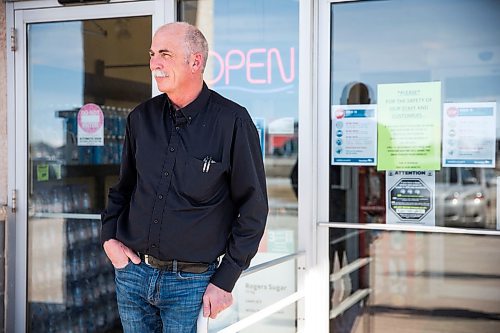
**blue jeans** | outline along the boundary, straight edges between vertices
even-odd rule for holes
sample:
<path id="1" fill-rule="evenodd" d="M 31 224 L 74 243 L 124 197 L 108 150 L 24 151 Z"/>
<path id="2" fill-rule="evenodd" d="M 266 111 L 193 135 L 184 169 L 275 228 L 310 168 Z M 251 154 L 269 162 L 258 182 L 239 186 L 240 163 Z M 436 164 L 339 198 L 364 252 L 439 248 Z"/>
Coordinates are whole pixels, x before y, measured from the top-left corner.
<path id="1" fill-rule="evenodd" d="M 196 333 L 196 323 L 202 304 L 202 298 L 210 279 L 216 268 L 216 264 L 210 265 L 208 271 L 200 274 L 160 270 L 149 266 L 143 262 L 137 265 L 130 262 L 123 268 L 115 270 L 116 292 L 119 312 L 123 328 L 125 333 L 145 333 L 149 332 L 176 333 Z"/>

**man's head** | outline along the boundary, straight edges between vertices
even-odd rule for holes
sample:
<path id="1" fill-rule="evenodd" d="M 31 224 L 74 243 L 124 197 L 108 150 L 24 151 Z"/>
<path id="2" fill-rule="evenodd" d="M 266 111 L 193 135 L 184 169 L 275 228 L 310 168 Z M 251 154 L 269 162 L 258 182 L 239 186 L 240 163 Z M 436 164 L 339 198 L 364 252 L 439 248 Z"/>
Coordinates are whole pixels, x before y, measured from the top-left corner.
<path id="1" fill-rule="evenodd" d="M 208 45 L 206 40 L 202 33 L 195 27 L 187 23 L 181 22 L 176 22 L 161 26 L 154 34 L 150 50 L 150 68 L 156 80 L 159 90 L 168 94 L 170 98 L 177 98 L 178 94 L 190 94 L 195 90 L 199 94 L 203 81 L 203 72 L 205 68 L 208 55 Z"/>

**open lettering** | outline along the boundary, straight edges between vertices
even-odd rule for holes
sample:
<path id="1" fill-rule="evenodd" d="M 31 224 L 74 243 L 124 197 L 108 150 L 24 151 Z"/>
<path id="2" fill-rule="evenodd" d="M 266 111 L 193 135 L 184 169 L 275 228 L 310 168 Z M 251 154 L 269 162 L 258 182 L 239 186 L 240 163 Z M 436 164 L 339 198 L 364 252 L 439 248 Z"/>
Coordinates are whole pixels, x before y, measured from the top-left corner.
<path id="1" fill-rule="evenodd" d="M 209 61 L 213 61 L 214 68 L 213 79 L 207 79 L 207 84 L 214 85 L 222 83 L 228 86 L 231 82 L 231 77 L 238 71 L 245 71 L 246 81 L 250 84 L 264 85 L 273 83 L 273 70 L 277 66 L 279 73 L 279 79 L 284 83 L 290 83 L 294 81 L 295 77 L 295 50 L 292 46 L 290 49 L 288 74 L 285 69 L 285 65 L 280 51 L 276 48 L 256 48 L 248 50 L 246 53 L 241 50 L 235 49 L 229 50 L 224 56 L 215 51 L 209 51 Z"/>

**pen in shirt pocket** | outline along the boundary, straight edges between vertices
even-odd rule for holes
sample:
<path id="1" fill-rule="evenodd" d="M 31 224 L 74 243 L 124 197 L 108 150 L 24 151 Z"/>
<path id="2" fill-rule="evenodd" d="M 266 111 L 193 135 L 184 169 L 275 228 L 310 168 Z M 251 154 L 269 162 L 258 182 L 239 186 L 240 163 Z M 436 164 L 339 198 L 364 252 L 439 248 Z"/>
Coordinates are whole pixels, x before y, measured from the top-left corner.
<path id="1" fill-rule="evenodd" d="M 210 168 L 210 165 L 215 163 L 217 162 L 213 161 L 212 157 L 208 156 L 206 156 L 203 160 L 204 164 L 203 162 L 202 172 L 204 173 L 208 173 Z"/>

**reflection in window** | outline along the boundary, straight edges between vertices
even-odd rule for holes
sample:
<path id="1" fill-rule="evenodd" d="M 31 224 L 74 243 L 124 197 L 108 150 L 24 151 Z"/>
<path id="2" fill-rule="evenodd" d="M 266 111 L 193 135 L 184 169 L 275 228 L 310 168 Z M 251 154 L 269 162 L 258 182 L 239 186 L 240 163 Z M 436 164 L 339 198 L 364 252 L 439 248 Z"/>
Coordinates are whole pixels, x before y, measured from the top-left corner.
<path id="1" fill-rule="evenodd" d="M 341 238 L 329 237 L 332 245 L 330 285 L 330 332 L 339 333 L 367 332 L 374 333 L 395 333 L 411 331 L 420 332 L 483 332 L 494 333 L 498 331 L 498 309 L 500 305 L 500 299 L 496 296 L 500 287 L 500 267 L 495 256 L 484 255 L 493 252 L 500 246 L 500 239 L 496 236 L 483 236 L 448 234 L 376 231 L 345 229 L 338 229 L 337 233 L 345 236 Z M 349 269 L 340 270 L 341 264 L 350 263 Z"/>
<path id="2" fill-rule="evenodd" d="M 27 25 L 28 117 L 29 160 L 28 169 L 28 245 L 27 322 L 28 332 L 120 332 L 120 326 L 116 298 L 113 268 L 102 249 L 100 242 L 100 213 L 104 207 L 106 194 L 110 186 L 117 182 L 127 114 L 134 107 L 151 96 L 151 80 L 147 52 L 150 42 L 152 18 L 148 16 L 62 22 L 34 23 Z M 101 130 L 98 135 L 88 135 L 80 130 L 90 124 Z M 82 144 L 83 138 L 97 140 L 89 144 Z"/>
<path id="3" fill-rule="evenodd" d="M 461 103 L 494 102 L 498 113 L 500 96 L 500 40 L 497 35 L 500 30 L 500 2 L 492 0 L 465 1 L 445 0 L 400 0 L 396 1 L 380 1 L 334 2 L 331 6 L 331 42 L 330 105 L 379 104 L 378 90 L 379 84 L 398 83 L 441 82 L 441 103 Z M 498 309 L 498 301 L 486 296 L 493 291 L 492 285 L 481 280 L 492 272 L 464 272 L 469 268 L 480 271 L 482 267 L 495 266 L 491 260 L 478 264 L 485 257 L 478 253 L 495 244 L 493 239 L 484 239 L 483 248 L 476 253 L 478 238 L 466 236 L 425 235 L 410 233 L 351 230 L 330 228 L 330 331 L 337 333 L 356 332 L 362 330 L 373 332 L 399 332 L 410 327 L 422 331 L 454 331 L 462 329 L 469 331 L 494 332 L 498 325 L 490 320 L 491 312 L 485 308 Z M 453 167 L 443 167 L 440 160 L 441 170 L 436 170 L 433 192 L 433 218 L 436 226 L 485 229 L 500 229 L 500 223 L 497 219 L 497 177 L 500 173 L 498 163 L 487 168 L 471 163 Z M 377 170 L 376 166 L 330 165 L 330 222 L 387 223 L 388 209 L 393 209 L 386 184 L 389 173 Z M 496 150 L 496 160 L 499 156 L 500 118 L 496 115 L 496 137 L 487 137 L 478 147 Z M 477 297 L 477 290 L 466 290 L 471 276 L 475 277 L 474 285 L 485 298 L 478 302 L 467 302 Z M 464 147 L 471 143 L 470 131 L 464 130 Z M 455 294 L 458 284 L 462 290 Z M 419 225 L 418 221 L 405 222 Z M 465 265 L 474 262 L 474 267 Z"/>
<path id="4" fill-rule="evenodd" d="M 378 85 L 391 83 L 441 82 L 441 103 L 467 103 L 500 101 L 500 78 L 497 73 L 500 66 L 498 32 L 500 28 L 500 2 L 491 0 L 469 1 L 458 2 L 450 0 L 430 1 L 401 0 L 397 1 L 372 1 L 336 3 L 331 6 L 332 25 L 331 30 L 332 45 L 331 70 L 331 105 L 378 103 Z M 494 168 L 465 163 L 462 167 L 443 167 L 435 172 L 435 225 L 497 229 L 496 212 L 497 208 L 496 181 L 498 167 Z M 385 185 L 385 172 L 369 166 L 343 166 L 331 166 L 330 193 L 330 220 L 365 223 L 386 223 L 386 207 L 387 189 Z M 490 148 L 493 141 L 498 157 L 498 136 L 482 142 Z M 472 141 L 466 137 L 471 133 L 463 133 L 463 147 Z M 498 115 L 496 128 L 500 128 Z M 341 178 L 343 186 L 338 186 Z"/>

